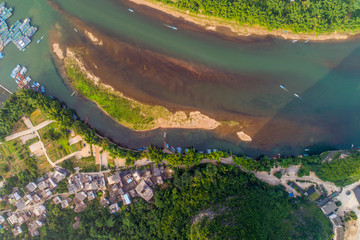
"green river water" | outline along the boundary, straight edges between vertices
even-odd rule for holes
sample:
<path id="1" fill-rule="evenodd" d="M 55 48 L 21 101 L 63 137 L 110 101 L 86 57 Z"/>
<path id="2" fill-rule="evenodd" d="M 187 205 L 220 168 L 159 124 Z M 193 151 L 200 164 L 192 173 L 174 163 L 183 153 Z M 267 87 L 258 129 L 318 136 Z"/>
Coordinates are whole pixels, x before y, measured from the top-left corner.
<path id="1" fill-rule="evenodd" d="M 168 89 L 136 79 L 128 79 L 137 87 L 150 94 L 156 94 L 161 100 L 212 112 L 216 112 L 263 117 L 270 119 L 251 136 L 256 145 L 248 144 L 219 137 L 215 131 L 193 130 L 167 130 L 169 144 L 176 146 L 193 146 L 200 149 L 215 148 L 250 154 L 265 153 L 296 153 L 305 146 L 323 142 L 339 147 L 359 145 L 360 121 L 360 87 L 359 74 L 360 40 L 320 43 L 310 42 L 306 44 L 299 42 L 294 44 L 289 41 L 270 39 L 251 41 L 228 41 L 208 34 L 182 29 L 175 31 L 168 28 L 160 21 L 127 11 L 127 7 L 113 0 L 62 0 L 57 2 L 63 10 L 79 18 L 87 24 L 110 33 L 140 47 L 147 48 L 177 58 L 241 76 L 229 83 L 224 84 L 220 81 L 212 83 L 186 82 L 188 86 L 187 91 Z M 164 130 L 159 130 L 137 133 L 118 125 L 103 113 L 91 102 L 76 96 L 70 97 L 71 92 L 58 74 L 50 53 L 49 38 L 49 31 L 57 31 L 69 38 L 77 37 L 72 25 L 52 8 L 46 0 L 8 0 L 7 5 L 14 8 L 13 16 L 6 21 L 11 24 L 18 19 L 31 18 L 31 24 L 40 27 L 26 52 L 20 52 L 11 42 L 4 50 L 5 58 L 0 61 L 0 84 L 12 91 L 16 91 L 16 84 L 9 76 L 12 69 L 18 64 L 27 66 L 29 76 L 47 87 L 48 94 L 55 96 L 64 101 L 69 107 L 75 108 L 82 120 L 88 115 L 88 123 L 104 135 L 124 145 L 135 148 L 152 143 L 161 145 Z M 41 36 L 45 37 L 39 45 L 35 42 Z M 280 83 L 287 88 L 288 92 L 279 88 Z M 294 97 L 294 93 L 300 94 L 301 99 Z M 285 120 L 287 125 L 282 125 Z"/>

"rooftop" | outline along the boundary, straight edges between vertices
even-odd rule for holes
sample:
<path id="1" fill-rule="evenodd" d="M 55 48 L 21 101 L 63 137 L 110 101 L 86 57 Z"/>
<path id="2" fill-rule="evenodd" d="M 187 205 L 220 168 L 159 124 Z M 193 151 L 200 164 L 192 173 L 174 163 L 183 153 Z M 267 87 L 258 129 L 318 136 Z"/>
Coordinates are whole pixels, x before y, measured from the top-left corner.
<path id="1" fill-rule="evenodd" d="M 328 203 L 321 207 L 321 208 L 325 215 L 328 215 L 336 210 L 337 208 L 336 204 L 332 201 L 329 201 Z"/>
<path id="2" fill-rule="evenodd" d="M 149 201 L 154 195 L 153 191 L 147 184 L 144 180 L 141 180 L 138 185 L 137 185 L 135 189 L 136 191 L 144 200 Z"/>

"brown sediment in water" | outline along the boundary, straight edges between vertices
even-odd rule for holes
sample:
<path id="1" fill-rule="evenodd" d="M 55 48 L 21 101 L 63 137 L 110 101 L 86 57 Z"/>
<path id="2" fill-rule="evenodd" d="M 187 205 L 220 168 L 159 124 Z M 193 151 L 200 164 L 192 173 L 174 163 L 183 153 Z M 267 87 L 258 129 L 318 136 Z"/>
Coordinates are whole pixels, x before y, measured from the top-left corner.
<path id="1" fill-rule="evenodd" d="M 137 47 L 119 40 L 86 25 L 76 18 L 71 16 L 66 16 L 71 18 L 79 32 L 77 34 L 84 34 L 88 39 L 81 37 L 65 44 L 83 50 L 76 53 L 81 60 L 83 69 L 89 74 L 95 76 L 96 83 L 100 82 L 108 88 L 134 100 L 148 104 L 163 106 L 174 113 L 168 118 L 161 118 L 156 120 L 156 127 L 168 128 L 207 129 L 215 129 L 221 124 L 213 119 L 214 113 L 209 117 L 207 113 L 200 113 L 196 107 L 179 104 L 175 101 L 171 102 L 164 102 L 162 98 L 144 91 L 143 84 L 152 84 L 163 87 L 165 90 L 169 85 L 173 85 L 171 92 L 178 89 L 182 92 L 187 90 L 182 80 L 187 77 L 192 81 L 218 82 L 218 79 L 228 79 L 225 73 L 216 74 L 216 72 L 207 68 L 165 56 L 145 49 L 141 49 Z M 52 39 L 52 47 L 58 63 L 63 59 L 63 55 L 69 56 L 68 47 L 64 46 L 60 47 L 59 38 Z M 244 125 L 238 125 L 234 128 L 226 128 L 222 127 L 222 133 L 228 133 L 230 132 L 236 136 L 236 130 L 243 129 Z M 64 65 L 57 66 L 62 76 L 66 77 Z M 231 84 L 230 79 L 229 82 L 224 81 L 224 84 Z M 227 117 L 219 120 L 228 120 Z M 247 121 L 241 118 L 242 123 Z"/>
<path id="2" fill-rule="evenodd" d="M 195 14 L 188 11 L 182 10 L 155 0 L 129 0 L 130 5 L 134 6 L 134 2 L 138 7 L 145 6 L 158 11 L 142 11 L 143 14 L 154 16 L 165 19 L 164 15 L 173 16 L 178 24 L 178 20 L 189 24 L 182 24 L 180 21 L 180 26 L 183 28 L 191 28 L 190 24 L 194 24 L 204 30 L 228 37 L 249 37 L 253 36 L 260 37 L 268 37 L 268 36 L 292 40 L 308 40 L 317 41 L 340 40 L 345 40 L 359 35 L 359 33 L 337 33 L 337 32 L 326 34 L 309 34 L 285 32 L 281 30 L 267 30 L 265 27 L 241 25 L 234 21 L 221 19 L 222 18 L 208 16 L 200 14 Z"/>
<path id="3" fill-rule="evenodd" d="M 154 120 L 154 127 L 152 128 L 146 129 L 146 131 L 158 128 L 175 128 L 198 129 L 204 129 L 211 130 L 217 128 L 220 124 L 219 122 L 204 115 L 198 111 L 191 112 L 187 115 L 184 111 L 178 111 L 174 113 L 170 113 L 167 109 L 163 108 L 162 110 L 163 112 L 161 116 Z M 136 101 L 125 96 L 121 93 L 116 91 L 109 85 L 103 84 L 100 79 L 87 69 L 85 67 L 83 63 L 84 59 L 79 59 L 74 51 L 68 48 L 66 54 L 65 64 L 71 63 L 76 65 L 87 77 L 90 80 L 96 85 L 101 86 L 101 88 L 105 89 L 109 92 L 122 98 L 126 98 L 129 102 L 134 104 L 137 106 L 142 105 L 146 105 Z M 102 109 L 100 105 L 96 105 L 111 117 L 106 111 Z"/>
<path id="4" fill-rule="evenodd" d="M 250 146 L 255 148 L 270 149 L 275 145 L 285 141 L 290 144 L 299 144 L 310 141 L 301 134 L 302 130 L 310 129 L 316 134 L 320 130 L 315 126 L 306 126 L 299 129 L 297 125 L 289 120 L 280 118 L 275 120 L 270 116 L 250 116 L 218 104 L 217 99 L 212 97 L 212 91 L 207 96 L 202 88 L 212 85 L 228 86 L 228 88 L 241 88 L 251 92 L 256 91 L 255 86 L 260 84 L 255 76 L 249 77 L 245 75 L 227 73 L 194 63 L 176 59 L 126 42 L 115 36 L 101 30 L 88 26 L 78 19 L 65 13 L 63 13 L 79 31 L 69 40 L 60 44 L 59 48 L 65 51 L 67 47 L 82 48 L 86 50 L 78 52 L 86 69 L 100 79 L 101 83 L 111 86 L 114 90 L 122 93 L 127 97 L 146 104 L 163 106 L 173 112 L 182 111 L 188 115 L 192 112 L 199 110 L 205 115 L 220 122 L 232 120 L 238 124 L 222 124 L 212 131 L 221 138 L 237 143 L 241 141 L 236 133 L 242 131 L 252 139 Z M 65 70 L 61 69 L 60 73 L 65 78 Z M 199 90 L 204 92 L 201 94 L 196 94 Z M 99 46 L 99 42 L 104 43 Z M 260 83 L 267 84 L 265 81 Z M 92 39 L 88 33 L 91 33 Z M 316 142 L 316 139 L 310 140 Z"/>

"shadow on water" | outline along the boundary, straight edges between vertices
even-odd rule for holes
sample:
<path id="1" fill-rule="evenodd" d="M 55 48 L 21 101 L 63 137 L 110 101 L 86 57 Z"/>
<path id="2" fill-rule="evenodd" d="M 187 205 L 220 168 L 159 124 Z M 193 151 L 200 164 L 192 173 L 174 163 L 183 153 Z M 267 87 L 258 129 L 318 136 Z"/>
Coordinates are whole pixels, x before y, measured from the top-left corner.
<path id="1" fill-rule="evenodd" d="M 359 72 L 358 65 L 360 58 L 360 47 L 353 51 L 336 66 L 335 66 L 322 78 L 304 92 L 299 94 L 302 99 L 298 99 L 294 95 L 294 99 L 286 105 L 259 130 L 253 138 L 252 146 L 256 148 L 261 148 L 266 149 L 272 152 L 299 152 L 300 149 L 295 150 L 292 146 L 307 146 L 322 143 L 326 143 L 340 148 L 349 147 L 353 144 L 357 147 L 360 145 L 360 91 Z M 272 141 L 278 143 L 276 148 L 269 145 Z"/>

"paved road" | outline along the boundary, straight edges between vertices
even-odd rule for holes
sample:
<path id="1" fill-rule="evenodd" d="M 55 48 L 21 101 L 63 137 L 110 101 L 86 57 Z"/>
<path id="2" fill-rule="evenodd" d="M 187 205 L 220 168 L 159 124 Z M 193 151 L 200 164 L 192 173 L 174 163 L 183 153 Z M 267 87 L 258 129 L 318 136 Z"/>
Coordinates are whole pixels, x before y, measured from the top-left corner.
<path id="1" fill-rule="evenodd" d="M 30 134 L 36 131 L 37 131 L 55 121 L 51 120 L 48 120 L 46 121 L 45 121 L 36 126 L 24 131 L 16 133 L 6 137 L 5 140 L 5 141 L 9 141 L 20 137 L 26 135 Z"/>

